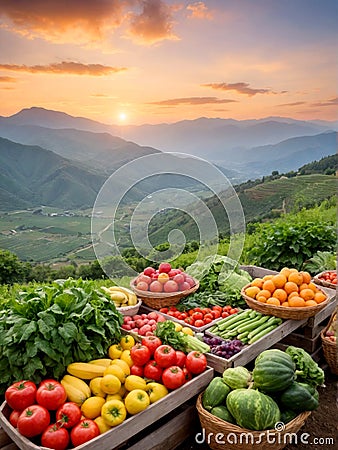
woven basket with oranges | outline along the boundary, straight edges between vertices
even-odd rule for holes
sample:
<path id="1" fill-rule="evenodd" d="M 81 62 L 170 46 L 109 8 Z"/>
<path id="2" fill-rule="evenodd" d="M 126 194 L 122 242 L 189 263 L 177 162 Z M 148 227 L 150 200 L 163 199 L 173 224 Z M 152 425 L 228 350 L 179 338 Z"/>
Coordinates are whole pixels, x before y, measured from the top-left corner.
<path id="1" fill-rule="evenodd" d="M 261 278 L 254 278 L 251 283 L 242 289 L 242 294 L 248 306 L 261 312 L 283 318 L 287 318 L 300 319 L 313 316 L 326 305 L 329 300 L 325 292 L 312 282 L 311 275 L 307 272 L 298 270 L 294 268 L 283 268 L 279 273 L 266 275 Z"/>

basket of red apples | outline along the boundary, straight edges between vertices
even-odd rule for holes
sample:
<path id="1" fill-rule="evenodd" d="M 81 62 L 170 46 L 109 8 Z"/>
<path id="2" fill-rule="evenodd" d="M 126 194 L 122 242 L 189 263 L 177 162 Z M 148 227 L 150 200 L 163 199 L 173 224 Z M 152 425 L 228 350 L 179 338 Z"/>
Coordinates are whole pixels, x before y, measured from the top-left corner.
<path id="1" fill-rule="evenodd" d="M 130 286 L 143 303 L 149 307 L 154 309 L 158 309 L 165 307 L 173 306 L 179 302 L 183 298 L 197 291 L 199 284 L 198 280 L 190 276 L 180 269 L 172 268 L 170 263 L 162 262 L 157 269 L 152 267 L 148 267 L 141 273 L 137 277 L 132 280 Z"/>
<path id="2" fill-rule="evenodd" d="M 332 315 L 328 324 L 321 332 L 322 345 L 324 356 L 329 366 L 332 373 L 338 375 L 338 362 L 337 345 L 336 341 L 338 330 L 337 311 L 332 314 Z"/>

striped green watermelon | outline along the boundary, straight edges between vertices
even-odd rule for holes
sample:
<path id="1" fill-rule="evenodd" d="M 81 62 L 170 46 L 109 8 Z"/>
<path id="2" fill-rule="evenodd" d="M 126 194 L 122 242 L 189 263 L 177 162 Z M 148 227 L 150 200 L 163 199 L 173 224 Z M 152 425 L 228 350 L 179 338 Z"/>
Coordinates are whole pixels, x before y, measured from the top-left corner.
<path id="1" fill-rule="evenodd" d="M 258 391 L 259 390 L 241 388 L 230 392 L 227 397 L 226 401 L 226 405 L 229 411 L 236 421 L 239 426 L 246 429 L 259 431 L 260 430 L 273 429 L 275 425 L 280 419 L 280 411 L 276 402 L 269 396 Z"/>

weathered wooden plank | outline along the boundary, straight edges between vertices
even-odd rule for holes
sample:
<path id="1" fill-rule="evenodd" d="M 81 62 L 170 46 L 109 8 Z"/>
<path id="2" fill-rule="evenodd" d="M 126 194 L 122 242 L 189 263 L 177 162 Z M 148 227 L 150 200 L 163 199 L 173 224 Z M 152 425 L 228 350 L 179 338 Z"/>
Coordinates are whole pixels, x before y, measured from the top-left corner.
<path id="1" fill-rule="evenodd" d="M 144 430 L 158 420 L 171 412 L 190 399 L 202 392 L 214 376 L 214 370 L 208 366 L 205 372 L 195 377 L 180 388 L 170 393 L 162 399 L 151 405 L 145 410 L 136 415 L 129 418 L 117 427 L 112 429 L 90 441 L 77 447 L 78 450 L 91 450 L 114 449 L 129 439 L 136 434 Z M 10 411 L 5 401 L 1 406 L 0 411 L 0 424 L 12 440 L 18 445 L 21 450 L 48 450 L 44 447 L 39 447 L 26 438 L 18 434 L 16 430 L 12 427 L 7 419 Z"/>
<path id="2" fill-rule="evenodd" d="M 0 427 L 0 450 L 6 445 L 11 443 L 12 441 L 6 433 L 3 428 Z"/>
<path id="3" fill-rule="evenodd" d="M 138 450 L 142 449 L 157 450 L 161 450 L 164 448 L 167 450 L 172 450 L 185 441 L 189 436 L 189 432 L 193 431 L 193 430 L 198 418 L 195 405 L 187 407 L 185 410 L 151 433 L 133 445 L 126 447 L 130 450 Z"/>

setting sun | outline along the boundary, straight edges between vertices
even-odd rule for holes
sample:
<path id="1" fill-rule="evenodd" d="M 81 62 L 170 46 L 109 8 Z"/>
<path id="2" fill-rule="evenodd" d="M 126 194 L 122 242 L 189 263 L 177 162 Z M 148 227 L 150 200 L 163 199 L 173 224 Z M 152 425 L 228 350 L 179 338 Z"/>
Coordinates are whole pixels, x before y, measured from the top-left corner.
<path id="1" fill-rule="evenodd" d="M 120 112 L 118 116 L 119 121 L 122 122 L 126 121 L 127 117 L 127 114 L 124 112 Z"/>

